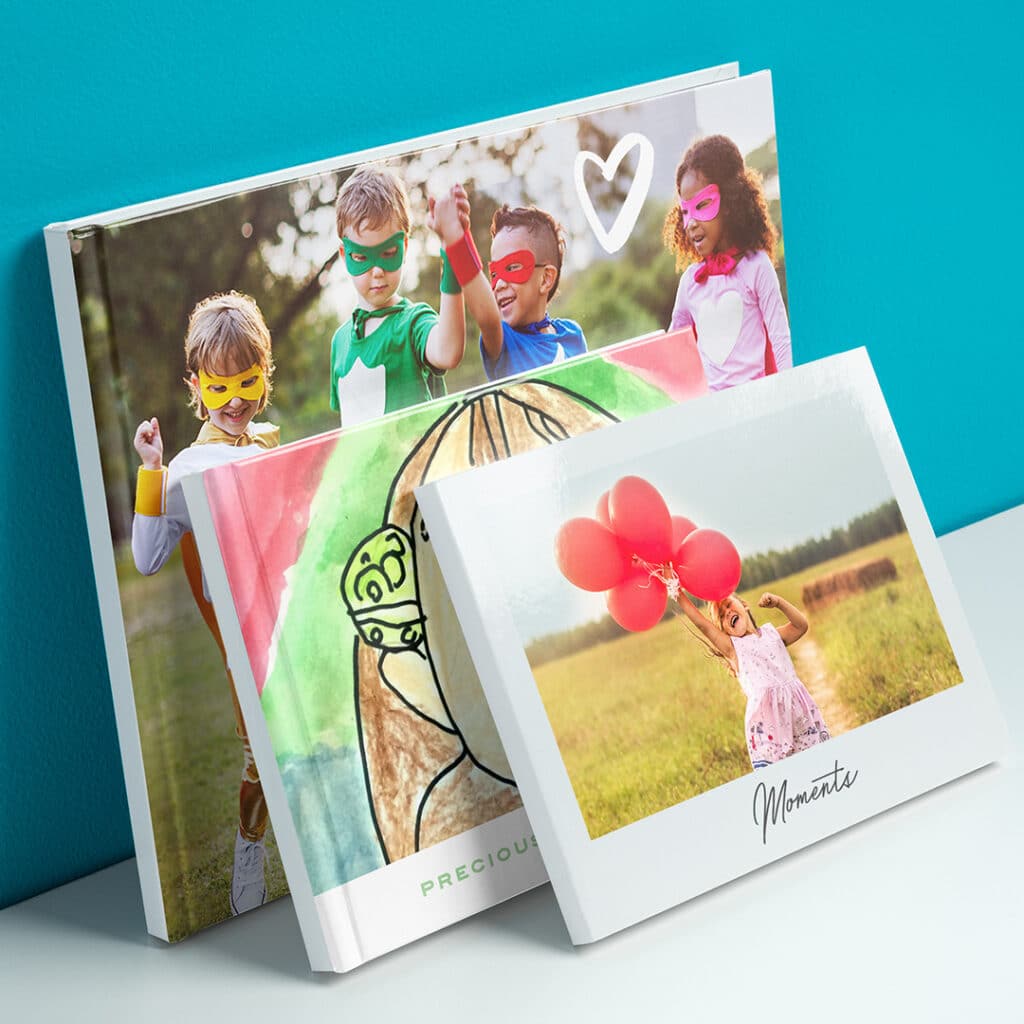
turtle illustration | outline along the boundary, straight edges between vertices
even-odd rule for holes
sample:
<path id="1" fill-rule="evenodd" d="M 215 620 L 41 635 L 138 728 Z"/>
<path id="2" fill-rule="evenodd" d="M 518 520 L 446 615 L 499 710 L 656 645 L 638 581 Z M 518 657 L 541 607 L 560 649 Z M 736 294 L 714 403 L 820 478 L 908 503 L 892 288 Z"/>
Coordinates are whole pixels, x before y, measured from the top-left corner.
<path id="1" fill-rule="evenodd" d="M 520 807 L 521 801 L 413 494 L 416 485 L 543 446 L 616 422 L 617 418 L 582 395 L 547 382 L 524 381 L 461 397 L 427 429 L 397 472 L 386 501 L 382 526 L 356 545 L 341 576 L 341 596 L 357 630 L 354 651 L 355 698 L 362 758 L 372 816 L 384 859 L 389 863 Z"/>

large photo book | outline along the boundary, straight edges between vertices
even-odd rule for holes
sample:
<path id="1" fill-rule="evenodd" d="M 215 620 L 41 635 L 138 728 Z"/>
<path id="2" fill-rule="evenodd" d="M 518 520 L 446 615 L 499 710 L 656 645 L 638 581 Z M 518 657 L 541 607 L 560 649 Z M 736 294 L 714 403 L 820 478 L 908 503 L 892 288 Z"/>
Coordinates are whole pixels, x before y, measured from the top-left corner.
<path id="1" fill-rule="evenodd" d="M 259 459 L 276 447 L 397 417 L 403 410 L 565 364 L 633 338 L 672 337 L 679 395 L 726 389 L 792 366 L 776 133 L 769 72 L 739 77 L 736 65 L 724 66 L 47 227 L 46 241 L 111 684 L 148 930 L 172 942 L 287 892 L 288 884 L 243 697 L 183 494 L 189 475 Z M 372 449 L 345 470 L 350 489 L 377 469 Z"/>

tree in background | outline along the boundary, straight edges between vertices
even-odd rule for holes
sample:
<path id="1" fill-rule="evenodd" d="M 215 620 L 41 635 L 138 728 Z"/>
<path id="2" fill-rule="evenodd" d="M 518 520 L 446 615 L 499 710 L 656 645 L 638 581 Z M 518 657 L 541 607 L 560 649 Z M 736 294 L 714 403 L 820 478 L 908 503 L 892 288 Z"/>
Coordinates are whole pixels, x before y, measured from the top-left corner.
<path id="1" fill-rule="evenodd" d="M 81 231 L 73 241 L 76 276 L 113 533 L 118 542 L 129 537 L 136 458 L 130 443 L 136 426 L 144 417 L 158 416 L 169 457 L 192 442 L 197 428 L 185 392 L 182 344 L 189 314 L 197 302 L 215 292 L 235 290 L 254 296 L 271 328 L 276 366 L 274 400 L 267 416 L 281 425 L 283 443 L 336 427 L 328 396 L 330 340 L 340 321 L 349 315 L 355 297 L 339 259 L 333 212 L 334 196 L 351 168 L 223 198 L 97 231 Z M 393 162 L 409 190 L 413 219 L 402 293 L 437 307 L 439 292 L 439 244 L 424 224 L 428 195 L 460 180 L 466 185 L 473 203 L 473 237 L 485 261 L 490 254 L 490 221 L 499 205 L 539 205 L 562 221 L 568 246 L 563 280 L 550 312 L 580 322 L 591 350 L 667 327 L 679 278 L 660 238 L 667 200 L 649 197 L 627 244 L 612 256 L 600 251 L 581 213 L 570 174 L 551 175 L 574 149 L 609 152 L 617 139 L 602 127 L 600 114 L 575 121 L 428 149 Z M 588 192 L 600 217 L 613 218 L 627 195 L 634 170 L 632 157 L 625 159 L 609 182 L 593 167 L 586 176 Z M 447 376 L 449 393 L 482 384 L 485 378 L 479 354 L 477 325 L 467 319 L 467 358 Z M 777 173 L 774 137 L 746 157 L 768 180 Z M 778 200 L 769 209 L 781 232 Z M 778 268 L 785 296 L 784 268 Z"/>

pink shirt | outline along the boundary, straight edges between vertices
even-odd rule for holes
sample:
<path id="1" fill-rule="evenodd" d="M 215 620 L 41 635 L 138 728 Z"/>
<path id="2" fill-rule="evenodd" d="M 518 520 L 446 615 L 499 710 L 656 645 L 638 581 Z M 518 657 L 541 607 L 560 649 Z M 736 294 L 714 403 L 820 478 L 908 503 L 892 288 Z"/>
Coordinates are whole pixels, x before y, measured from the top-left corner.
<path id="1" fill-rule="evenodd" d="M 692 325 L 696 332 L 699 351 L 710 391 L 721 390 L 765 375 L 765 335 L 770 340 L 778 370 L 792 367 L 790 330 L 776 272 L 766 253 L 760 250 L 744 255 L 731 274 L 710 276 L 703 285 L 695 282 L 694 275 L 699 264 L 690 265 L 681 276 L 671 322 L 671 330 Z"/>

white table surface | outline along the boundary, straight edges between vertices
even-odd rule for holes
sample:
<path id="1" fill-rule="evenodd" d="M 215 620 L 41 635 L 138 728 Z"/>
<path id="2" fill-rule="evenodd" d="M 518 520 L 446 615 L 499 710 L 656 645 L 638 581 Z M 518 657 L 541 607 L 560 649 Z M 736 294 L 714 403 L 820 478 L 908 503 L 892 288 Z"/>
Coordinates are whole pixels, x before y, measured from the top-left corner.
<path id="1" fill-rule="evenodd" d="M 290 901 L 284 900 L 171 947 L 146 936 L 134 862 L 125 862 L 0 912 L 0 1019 L 78 1022 L 144 1019 L 150 1024 L 168 1021 L 329 1021 L 501 1022 L 661 1020 L 690 1021 L 943 1021 L 1024 1020 L 1024 937 L 1024 774 L 1021 767 L 1024 690 L 1016 652 L 1024 629 L 1024 511 L 1022 507 L 943 537 L 941 544 L 1010 727 L 1010 749 L 1003 761 L 593 946 L 573 949 L 547 885 L 343 976 L 311 976 Z"/>

